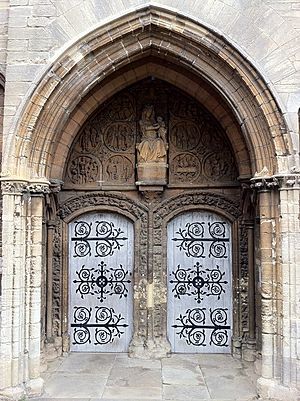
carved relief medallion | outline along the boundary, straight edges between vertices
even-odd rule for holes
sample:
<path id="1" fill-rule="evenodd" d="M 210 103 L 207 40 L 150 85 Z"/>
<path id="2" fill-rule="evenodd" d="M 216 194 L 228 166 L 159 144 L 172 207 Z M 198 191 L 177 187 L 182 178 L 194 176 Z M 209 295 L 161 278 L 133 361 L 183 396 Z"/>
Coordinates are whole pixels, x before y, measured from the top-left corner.
<path id="1" fill-rule="evenodd" d="M 118 120 L 121 121 L 127 121 L 131 120 L 134 116 L 134 109 L 131 96 L 125 93 L 123 93 L 120 97 L 120 95 L 115 98 L 109 108 L 108 114 L 111 120 L 114 121 Z"/>
<path id="2" fill-rule="evenodd" d="M 94 151 L 98 146 L 101 142 L 101 133 L 98 126 L 96 129 L 96 126 L 92 125 L 87 125 L 81 134 L 76 145 L 76 150 L 79 152 L 86 153 L 90 153 Z"/>
<path id="3" fill-rule="evenodd" d="M 134 133 L 132 128 L 130 124 L 116 122 L 108 126 L 105 132 L 104 136 L 104 140 L 105 144 L 111 151 L 116 152 L 125 152 L 132 148 L 134 144 Z"/>
<path id="4" fill-rule="evenodd" d="M 199 131 L 197 126 L 194 122 L 190 121 L 181 121 L 177 123 L 172 127 L 172 137 L 171 135 L 172 144 L 178 149 L 183 151 L 187 151 L 196 148 L 199 142 L 200 138 Z"/>
<path id="5" fill-rule="evenodd" d="M 106 178 L 109 181 L 128 182 L 134 175 L 134 170 L 132 162 L 127 158 L 123 156 L 119 155 L 109 158 L 105 166 L 105 170 Z"/>
<path id="6" fill-rule="evenodd" d="M 93 157 L 89 156 L 77 156 L 70 162 L 68 171 L 70 180 L 75 184 L 85 184 L 95 182 L 99 177 L 99 172 L 100 168 L 98 162 Z"/>
<path id="7" fill-rule="evenodd" d="M 171 170 L 176 180 L 183 182 L 189 182 L 195 180 L 199 175 L 201 171 L 200 163 L 198 158 L 194 155 L 190 153 L 181 153 L 175 157 L 172 161 L 171 166 Z"/>

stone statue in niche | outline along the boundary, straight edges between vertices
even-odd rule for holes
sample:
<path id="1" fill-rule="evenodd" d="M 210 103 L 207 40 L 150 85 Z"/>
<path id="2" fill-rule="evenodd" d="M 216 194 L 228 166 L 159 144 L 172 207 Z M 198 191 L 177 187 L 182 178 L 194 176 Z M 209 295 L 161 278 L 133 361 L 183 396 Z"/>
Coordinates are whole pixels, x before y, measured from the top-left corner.
<path id="1" fill-rule="evenodd" d="M 155 116 L 154 109 L 152 105 L 146 105 L 143 111 L 141 119 L 139 122 L 140 128 L 142 135 L 141 142 L 137 145 L 138 155 L 138 160 L 145 163 L 150 162 L 166 162 L 167 149 L 166 142 L 166 133 L 167 131 L 163 119 L 159 116 L 155 122 Z"/>
<path id="2" fill-rule="evenodd" d="M 166 184 L 167 170 L 167 152 L 168 146 L 166 137 L 167 133 L 166 125 L 162 117 L 158 117 L 155 120 L 155 113 L 153 105 L 147 105 L 143 108 L 141 119 L 139 123 L 141 134 L 141 142 L 137 146 L 137 151 L 138 153 L 137 158 L 138 162 L 137 167 L 137 172 L 138 180 L 137 185 L 143 186 L 162 186 Z"/>

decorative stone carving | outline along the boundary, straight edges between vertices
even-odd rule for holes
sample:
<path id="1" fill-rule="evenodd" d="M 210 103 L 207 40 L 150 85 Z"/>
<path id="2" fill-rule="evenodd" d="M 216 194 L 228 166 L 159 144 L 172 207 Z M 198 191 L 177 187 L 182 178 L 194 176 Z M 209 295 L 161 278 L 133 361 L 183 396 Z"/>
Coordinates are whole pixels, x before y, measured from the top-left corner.
<path id="1" fill-rule="evenodd" d="M 161 117 L 155 122 L 155 116 L 154 109 L 152 105 L 147 105 L 143 110 L 141 119 L 139 122 L 140 128 L 142 135 L 141 142 L 137 145 L 138 153 L 138 163 L 159 162 L 166 162 L 167 149 L 166 148 L 166 131 L 165 124 Z"/>
<path id="2" fill-rule="evenodd" d="M 200 133 L 198 127 L 195 122 L 191 121 L 180 121 L 174 125 L 171 138 L 172 143 L 178 150 L 185 151 L 189 151 L 194 149 L 198 146 L 200 138 Z"/>
<path id="3" fill-rule="evenodd" d="M 53 337 L 60 337 L 62 333 L 62 269 L 62 231 L 62 227 L 61 222 L 58 221 L 55 227 L 53 238 L 53 250 L 52 283 L 52 317 Z"/>
<path id="4" fill-rule="evenodd" d="M 32 194 L 47 194 L 51 192 L 49 185 L 50 184 L 36 183 L 32 183 L 27 186 L 27 191 L 31 193 Z"/>
<path id="5" fill-rule="evenodd" d="M 151 105 L 146 105 L 143 110 L 141 119 L 139 123 L 141 134 L 141 142 L 137 145 L 138 157 L 137 173 L 138 179 L 138 184 L 143 186 L 148 185 L 166 185 L 167 159 L 167 145 L 166 138 L 167 130 L 163 120 L 160 116 L 155 121 L 155 116 L 154 107 Z"/>
<path id="6" fill-rule="evenodd" d="M 86 126 L 83 131 L 80 135 L 78 142 L 76 146 L 76 150 L 82 153 L 92 153 L 98 146 L 101 142 L 101 138 L 100 133 L 96 126 L 92 124 Z"/>
<path id="7" fill-rule="evenodd" d="M 234 184 L 238 176 L 233 153 L 224 131 L 212 115 L 197 102 L 168 83 L 158 80 L 146 79 L 118 93 L 111 99 L 99 107 L 95 114 L 88 119 L 74 140 L 67 163 L 64 188 L 87 189 L 98 189 L 100 181 L 102 189 L 115 188 L 122 191 L 122 184 L 135 190 L 135 185 L 139 185 L 139 189 L 143 191 L 145 187 L 154 186 L 153 190 L 162 190 L 167 181 L 170 187 L 183 187 L 217 185 L 224 183 Z M 137 166 L 137 178 L 130 168 Z M 170 168 L 167 176 L 168 164 Z"/>
<path id="8" fill-rule="evenodd" d="M 90 156 L 78 156 L 71 160 L 68 168 L 70 180 L 75 184 L 84 184 L 96 182 L 99 178 L 99 173 L 100 169 L 99 164 L 97 160 Z"/>
<path id="9" fill-rule="evenodd" d="M 19 195 L 27 191 L 27 182 L 19 181 L 1 181 L 1 188 L 2 194 L 8 194 L 10 195 L 19 194 Z"/>
<path id="10" fill-rule="evenodd" d="M 169 151 L 170 161 L 170 171 L 169 182 L 170 186 L 206 185 L 206 183 L 235 182 L 238 175 L 232 150 L 221 127 L 207 111 L 202 109 L 198 103 L 182 95 L 179 106 L 177 99 L 170 103 L 170 119 L 169 123 L 170 129 L 170 147 Z"/>
<path id="11" fill-rule="evenodd" d="M 278 179 L 274 176 L 264 177 L 260 177 L 256 176 L 250 180 L 251 184 L 250 185 L 251 188 L 260 191 L 269 191 L 275 189 L 279 187 L 279 183 Z"/>
<path id="12" fill-rule="evenodd" d="M 53 179 L 51 180 L 50 181 L 50 188 L 52 193 L 57 193 L 61 191 L 63 183 L 63 181 L 57 179 Z"/>
<path id="13" fill-rule="evenodd" d="M 248 291 L 248 243 L 247 230 L 245 226 L 241 224 L 240 229 L 240 241 L 239 245 L 240 263 L 240 271 L 239 294 L 236 295 L 239 296 L 240 309 L 241 329 L 242 336 L 245 336 L 249 333 L 249 314 Z"/>
<path id="14" fill-rule="evenodd" d="M 276 176 L 276 180 L 277 180 L 279 185 L 279 189 L 291 189 L 300 188 L 300 174 L 298 173 L 290 173 L 292 174 L 280 175 Z"/>
<path id="15" fill-rule="evenodd" d="M 111 106 L 108 111 L 109 117 L 112 121 L 129 121 L 133 119 L 134 117 L 134 103 L 132 98 L 129 93 L 124 93 L 123 91 L 122 95 L 121 95 L 116 98 L 112 100 Z"/>
<path id="16" fill-rule="evenodd" d="M 1 186 L 2 194 L 18 195 L 27 194 L 45 194 L 50 193 L 49 183 L 37 182 L 28 183 L 27 181 L 1 181 Z"/>
<path id="17" fill-rule="evenodd" d="M 133 147 L 134 143 L 134 133 L 130 124 L 128 124 L 121 122 L 116 122 L 107 127 L 104 136 L 104 140 L 105 144 L 108 148 L 114 152 L 125 152 L 129 150 Z"/>
<path id="18" fill-rule="evenodd" d="M 181 153 L 174 157 L 171 163 L 171 171 L 173 175 L 176 180 L 181 182 L 188 183 L 193 181 L 199 176 L 201 172 L 201 168 L 200 161 L 197 156 L 190 153 Z"/>
<path id="19" fill-rule="evenodd" d="M 113 156 L 107 160 L 105 167 L 105 174 L 107 178 L 107 181 L 118 182 L 122 183 L 130 181 L 134 174 L 134 169 L 132 163 L 129 159 L 124 156 L 120 155 L 115 155 L 117 156 Z"/>

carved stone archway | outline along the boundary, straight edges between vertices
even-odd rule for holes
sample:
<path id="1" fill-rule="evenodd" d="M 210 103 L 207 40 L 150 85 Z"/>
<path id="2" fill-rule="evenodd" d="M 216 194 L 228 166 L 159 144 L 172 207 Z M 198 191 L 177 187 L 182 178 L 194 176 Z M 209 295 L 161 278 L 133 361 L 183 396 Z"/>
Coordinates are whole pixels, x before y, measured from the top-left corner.
<path id="1" fill-rule="evenodd" d="M 225 39 L 191 19 L 178 15 L 172 11 L 154 6 L 150 6 L 121 17 L 114 21 L 91 32 L 72 45 L 50 65 L 46 72 L 33 86 L 32 92 L 11 129 L 10 151 L 4 161 L 6 168 L 3 179 L 4 211 L 5 219 L 3 229 L 9 238 L 18 238 L 17 243 L 6 243 L 3 259 L 6 274 L 3 281 L 3 295 L 6 300 L 4 314 L 7 323 L 5 342 L 1 339 L 1 388 L 19 387 L 18 392 L 24 392 L 24 380 L 29 393 L 32 387 L 41 390 L 40 367 L 40 336 L 29 337 L 30 330 L 38 333 L 40 329 L 41 281 L 44 252 L 43 245 L 43 211 L 49 199 L 49 180 L 62 180 L 65 160 L 71 145 L 80 128 L 98 106 L 126 86 L 150 75 L 163 79 L 170 75 L 170 82 L 183 89 L 187 87 L 191 95 L 200 100 L 199 90 L 205 81 L 212 91 L 204 90 L 208 108 L 215 116 L 219 116 L 232 144 L 238 144 L 237 160 L 242 178 L 249 178 L 257 172 L 262 172 L 253 179 L 253 188 L 259 190 L 261 231 L 265 236 L 259 238 L 263 320 L 262 378 L 259 389 L 261 394 L 276 395 L 276 388 L 288 393 L 296 381 L 289 374 L 297 364 L 295 358 L 284 349 L 284 338 L 295 345 L 296 337 L 290 338 L 287 325 L 282 328 L 282 312 L 289 323 L 291 318 L 287 309 L 281 310 L 283 299 L 289 300 L 292 296 L 287 288 L 280 288 L 284 277 L 287 283 L 291 277 L 281 269 L 281 251 L 287 272 L 295 272 L 296 264 L 292 254 L 285 253 L 280 244 L 288 238 L 290 248 L 296 247 L 294 231 L 299 233 L 296 206 L 289 214 L 286 209 L 288 204 L 296 205 L 299 200 L 299 176 L 279 176 L 295 165 L 290 137 L 283 117 L 273 95 L 257 70 Z M 291 232 L 280 231 L 279 217 L 291 223 Z M 21 323 L 14 311 L 16 306 L 24 318 Z M 282 214 L 278 212 L 279 199 L 283 199 Z M 29 238 L 34 246 L 25 248 L 24 244 Z M 11 297 L 12 286 L 11 275 L 14 270 L 14 291 Z M 288 369 L 281 371 L 283 360 Z M 32 351 L 29 359 L 27 351 L 28 346 Z M 83 205 L 89 195 L 83 195 Z M 25 223 L 30 216 L 32 225 Z M 150 195 L 148 203 L 155 204 Z M 19 300 L 26 296 L 26 304 Z M 276 191 L 281 184 L 281 192 Z"/>
<path id="2" fill-rule="evenodd" d="M 284 120 L 269 89 L 257 71 L 225 40 L 206 28 L 186 18 L 178 16 L 170 11 L 151 6 L 122 17 L 110 25 L 109 35 L 105 26 L 92 32 L 82 39 L 83 47 L 80 41 L 73 46 L 52 65 L 48 73 L 41 78 L 29 101 L 25 106 L 21 117 L 14 128 L 19 134 L 18 139 L 11 141 L 11 151 L 4 163 L 8 166 L 7 174 L 14 175 L 25 174 L 27 180 L 32 175 L 36 177 L 49 177 L 53 165 L 56 145 L 62 142 L 61 134 L 70 114 L 81 101 L 82 97 L 114 72 L 127 65 L 141 59 L 150 54 L 180 65 L 208 81 L 216 90 L 234 112 L 239 122 L 243 122 L 244 128 L 243 134 L 251 154 L 252 172 L 260 171 L 266 166 L 269 172 L 273 173 L 287 165 L 283 158 L 290 153 L 290 143 Z M 113 88 L 108 88 L 97 101 L 103 101 L 105 96 L 113 95 Z M 118 77 L 117 90 L 129 83 L 123 82 L 123 77 Z M 79 124 L 87 117 L 82 115 L 76 119 Z M 181 56 L 181 45 L 183 40 L 186 44 Z M 124 46 L 120 49 L 119 43 L 120 37 Z M 70 136 L 67 142 L 73 141 Z"/>

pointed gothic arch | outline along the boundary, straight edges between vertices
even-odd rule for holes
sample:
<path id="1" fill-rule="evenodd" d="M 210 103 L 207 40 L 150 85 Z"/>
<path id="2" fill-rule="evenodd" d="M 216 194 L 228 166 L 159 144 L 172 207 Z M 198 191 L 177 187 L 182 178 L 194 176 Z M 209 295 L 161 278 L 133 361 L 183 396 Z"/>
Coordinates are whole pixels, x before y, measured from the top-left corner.
<path id="1" fill-rule="evenodd" d="M 11 144 L 11 151 L 6 160 L 11 175 L 17 176 L 22 175 L 29 180 L 33 177 L 49 178 L 56 145 L 62 143 L 68 147 L 72 138 L 61 137 L 65 124 L 83 98 L 97 86 L 102 85 L 107 78 L 122 68 L 149 55 L 156 55 L 166 64 L 182 65 L 187 72 L 192 73 L 206 81 L 219 93 L 233 113 L 242 131 L 242 135 L 250 153 L 252 175 L 266 167 L 271 174 L 280 171 L 284 165 L 283 158 L 291 153 L 289 135 L 282 115 L 274 97 L 258 71 L 224 38 L 190 19 L 178 15 L 171 11 L 154 6 L 150 6 L 129 14 L 94 30 L 72 45 L 50 65 L 37 84 L 31 96 L 23 108 L 21 115 L 13 128 L 19 134 Z M 126 77 L 119 76 L 115 85 L 119 87 L 136 79 L 134 70 Z M 114 88 L 108 86 L 102 96 L 113 94 Z M 75 123 L 81 123 L 86 117 L 81 114 L 75 118 Z M 167 76 L 168 66 L 160 66 Z M 218 104 L 211 104 L 212 108 L 217 108 Z M 96 97 L 97 102 L 104 100 Z"/>
<path id="2" fill-rule="evenodd" d="M 27 288 L 19 287 L 28 296 L 28 302 L 35 303 L 37 311 L 40 305 L 40 287 L 35 293 L 30 286 L 30 275 L 37 280 L 41 277 L 42 263 L 42 236 L 43 196 L 49 193 L 48 181 L 62 178 L 65 160 L 76 134 L 95 109 L 107 99 L 127 86 L 149 76 L 158 77 L 186 91 L 205 106 L 221 123 L 235 152 L 241 178 L 249 179 L 262 170 L 267 177 L 255 180 L 253 185 L 263 190 L 261 198 L 261 219 L 265 237 L 261 247 L 261 265 L 266 325 L 263 340 L 265 344 L 272 344 L 275 336 L 281 337 L 279 317 L 274 324 L 277 328 L 267 326 L 273 317 L 278 295 L 274 277 L 269 275 L 270 265 L 274 267 L 277 261 L 271 260 L 270 254 L 273 246 L 272 228 L 278 223 L 277 207 L 279 203 L 278 193 L 270 195 L 269 191 L 279 184 L 269 176 L 290 169 L 294 164 L 290 137 L 284 119 L 276 101 L 267 84 L 257 70 L 225 39 L 206 27 L 166 9 L 154 6 L 139 9 L 95 29 L 71 45 L 49 65 L 34 87 L 19 113 L 11 132 L 13 138 L 5 161 L 8 171 L 4 184 L 5 206 L 8 215 L 4 228 L 14 236 L 17 225 L 24 228 L 25 238 L 31 239 L 31 228 L 35 235 L 34 239 L 35 251 L 26 249 L 18 260 L 13 259 L 15 243 L 6 244 L 5 263 L 21 272 L 24 264 L 28 267 Z M 40 341 L 38 337 L 28 339 L 33 350 L 28 370 L 34 374 L 23 371 L 28 380 L 39 380 Z M 269 361 L 274 350 L 264 346 L 263 377 L 271 381 L 281 375 L 279 365 Z M 28 313 L 24 326 L 39 330 L 39 318 Z M 26 339 L 18 332 L 15 341 L 19 341 L 21 351 L 17 358 L 24 359 L 23 348 Z M 3 370 L 10 370 L 12 363 L 12 354 L 9 348 Z M 23 216 L 33 216 L 32 225 L 25 226 Z M 14 385 L 8 374 L 3 387 Z M 21 203 L 23 194 L 26 201 L 33 193 L 32 202 Z M 11 226 L 11 221 L 17 222 L 16 226 Z M 273 294 L 273 299 L 268 298 L 269 293 Z M 13 321 L 16 326 L 20 323 Z"/>

